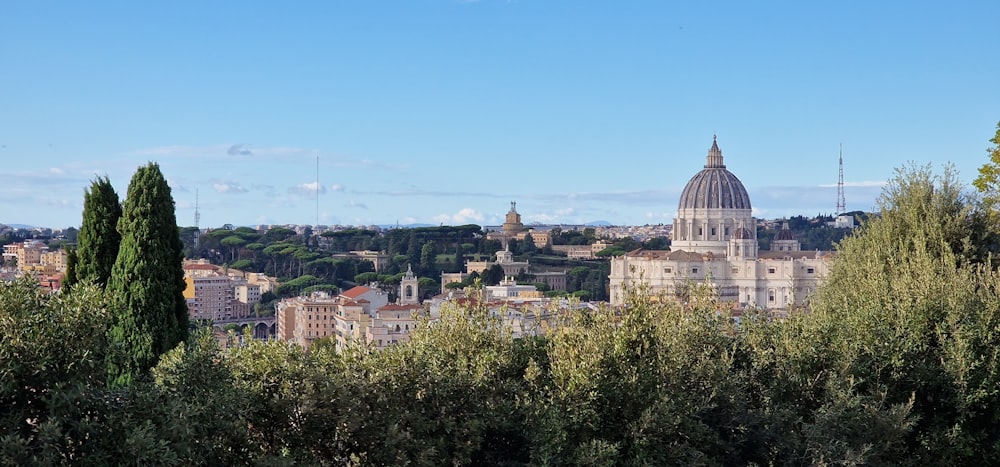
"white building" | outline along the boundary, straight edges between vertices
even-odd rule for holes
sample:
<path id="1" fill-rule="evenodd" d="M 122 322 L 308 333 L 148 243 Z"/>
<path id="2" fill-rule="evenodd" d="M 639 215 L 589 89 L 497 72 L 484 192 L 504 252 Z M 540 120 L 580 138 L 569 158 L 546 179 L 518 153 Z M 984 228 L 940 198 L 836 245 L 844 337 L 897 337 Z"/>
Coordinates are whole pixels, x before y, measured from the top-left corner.
<path id="1" fill-rule="evenodd" d="M 624 305 L 626 287 L 636 287 L 645 283 L 653 296 L 662 294 L 684 301 L 692 285 L 707 284 L 716 289 L 720 299 L 736 306 L 781 309 L 804 306 L 827 272 L 829 252 L 803 252 L 786 225 L 775 239 L 769 251 L 760 251 L 749 196 L 741 181 L 725 167 L 721 150 L 714 139 L 704 169 L 692 177 L 682 192 L 674 222 L 671 250 L 639 250 L 611 260 L 610 283 L 612 305 Z"/>

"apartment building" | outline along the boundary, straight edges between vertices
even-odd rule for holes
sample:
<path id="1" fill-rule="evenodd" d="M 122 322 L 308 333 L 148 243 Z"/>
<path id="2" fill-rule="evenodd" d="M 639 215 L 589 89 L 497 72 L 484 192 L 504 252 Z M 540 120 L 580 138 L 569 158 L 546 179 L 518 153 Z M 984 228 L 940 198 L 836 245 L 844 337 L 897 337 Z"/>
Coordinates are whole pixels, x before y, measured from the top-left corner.
<path id="1" fill-rule="evenodd" d="M 39 240 L 27 240 L 27 241 L 5 245 L 3 255 L 5 262 L 12 261 L 16 262 L 18 269 L 25 271 L 30 270 L 42 264 L 42 254 L 48 252 L 48 246 L 43 242 Z"/>
<path id="2" fill-rule="evenodd" d="M 254 305 L 260 302 L 262 294 L 261 282 L 269 284 L 272 279 L 261 280 L 262 275 L 255 275 L 256 283 L 250 283 L 240 275 L 230 274 L 222 268 L 211 264 L 204 260 L 186 261 L 183 266 L 187 286 L 184 292 L 191 318 L 197 320 L 209 320 L 217 322 L 246 317 L 252 313 Z"/>
<path id="3" fill-rule="evenodd" d="M 413 302 L 390 304 L 386 293 L 382 290 L 363 286 L 358 286 L 334 296 L 324 292 L 315 292 L 307 296 L 301 296 L 283 300 L 276 305 L 277 335 L 279 339 L 295 342 L 307 348 L 319 339 L 330 339 L 338 349 L 343 349 L 352 342 L 361 341 L 368 342 L 378 350 L 407 339 L 410 332 L 418 327 L 424 315 L 424 306 Z M 416 278 L 409 273 L 401 283 L 400 290 L 401 297 L 409 289 L 411 293 L 417 289 Z"/>

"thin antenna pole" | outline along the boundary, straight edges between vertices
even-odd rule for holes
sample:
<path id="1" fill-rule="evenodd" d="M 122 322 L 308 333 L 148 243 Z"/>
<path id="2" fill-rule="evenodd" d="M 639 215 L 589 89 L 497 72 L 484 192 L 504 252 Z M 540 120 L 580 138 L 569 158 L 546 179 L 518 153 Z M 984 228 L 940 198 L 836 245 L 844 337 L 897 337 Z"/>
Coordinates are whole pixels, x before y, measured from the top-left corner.
<path id="1" fill-rule="evenodd" d="M 315 188 L 316 194 L 315 192 L 316 198 L 316 226 L 320 225 L 319 224 L 319 196 L 320 192 L 319 177 L 319 157 L 317 154 L 316 161 L 316 181 Z"/>
<path id="2" fill-rule="evenodd" d="M 837 215 L 843 214 L 846 210 L 846 205 L 844 191 L 844 178 L 843 169 L 842 142 L 840 146 L 839 167 L 839 171 L 837 201 Z"/>
<path id="3" fill-rule="evenodd" d="M 197 187 L 196 190 L 196 200 L 194 216 L 194 220 L 195 226 L 196 228 L 200 228 L 200 222 L 199 199 L 199 195 Z"/>

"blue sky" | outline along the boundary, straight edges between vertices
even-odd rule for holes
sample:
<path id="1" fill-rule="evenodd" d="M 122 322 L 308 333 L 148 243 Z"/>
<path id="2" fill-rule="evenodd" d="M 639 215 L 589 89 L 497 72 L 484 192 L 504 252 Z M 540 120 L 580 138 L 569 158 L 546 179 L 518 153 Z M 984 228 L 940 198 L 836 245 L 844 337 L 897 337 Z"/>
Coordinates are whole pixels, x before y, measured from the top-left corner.
<path id="1" fill-rule="evenodd" d="M 108 175 L 122 196 L 134 170 L 148 161 L 158 162 L 172 186 L 179 224 L 193 225 L 197 191 L 202 226 L 316 223 L 316 162 L 319 158 L 319 222 L 323 224 L 497 224 L 514 199 L 526 223 L 577 223 L 602 220 L 617 224 L 670 223 L 675 214 L 680 190 L 702 166 L 715 133 L 729 168 L 745 183 L 760 218 L 835 211 L 838 147 L 843 143 L 847 209 L 872 209 L 883 182 L 905 163 L 954 163 L 966 181 L 973 179 L 1000 119 L 999 2 L 873 2 L 869 1 L 735 2 L 456 0 L 277 2 L 0 2 L 0 222 L 62 227 L 80 223 L 84 189 L 96 175 Z"/>

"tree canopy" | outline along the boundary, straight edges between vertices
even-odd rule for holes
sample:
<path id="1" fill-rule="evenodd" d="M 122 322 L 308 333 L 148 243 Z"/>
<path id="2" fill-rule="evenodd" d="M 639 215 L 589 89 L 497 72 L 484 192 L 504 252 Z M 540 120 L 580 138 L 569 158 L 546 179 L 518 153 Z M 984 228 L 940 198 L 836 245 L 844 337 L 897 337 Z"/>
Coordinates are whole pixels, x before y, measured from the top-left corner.
<path id="1" fill-rule="evenodd" d="M 188 309 L 182 293 L 186 286 L 181 265 L 183 248 L 177 231 L 173 199 L 168 185 L 157 164 L 149 163 L 136 171 L 130 183 L 118 228 L 122 240 L 108 286 L 111 312 L 111 323 L 108 333 L 108 365 L 109 379 L 119 385 L 126 385 L 143 376 L 158 360 L 161 355 L 186 339 L 188 328 Z"/>
<path id="2" fill-rule="evenodd" d="M 107 284 L 111 276 L 113 266 L 117 258 L 122 236 L 117 229 L 118 222 L 122 215 L 122 207 L 117 194 L 107 177 L 99 177 L 92 181 L 90 188 L 85 192 L 83 218 L 78 238 L 78 244 L 72 282 L 91 281 L 102 286 Z"/>

